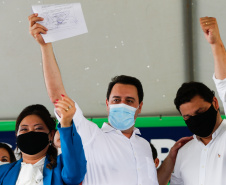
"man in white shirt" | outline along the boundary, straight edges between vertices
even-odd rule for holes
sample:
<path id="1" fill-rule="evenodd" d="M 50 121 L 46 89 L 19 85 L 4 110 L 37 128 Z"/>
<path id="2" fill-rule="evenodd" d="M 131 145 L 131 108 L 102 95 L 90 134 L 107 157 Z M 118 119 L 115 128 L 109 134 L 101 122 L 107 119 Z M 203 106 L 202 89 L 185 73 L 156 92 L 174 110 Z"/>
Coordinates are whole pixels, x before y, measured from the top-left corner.
<path id="1" fill-rule="evenodd" d="M 175 105 L 183 117 L 190 131 L 194 133 L 194 139 L 187 143 L 184 147 L 179 150 L 177 157 L 175 166 L 170 185 L 224 185 L 226 182 L 226 148 L 225 144 L 226 138 L 226 120 L 222 120 L 219 110 L 219 106 L 217 98 L 214 96 L 214 92 L 212 91 L 202 83 L 194 82 L 184 83 L 178 91 L 175 100 Z M 210 43 L 214 57 L 215 67 L 215 72 L 214 81 L 225 109 L 226 105 L 225 97 L 226 93 L 226 53 L 220 37 L 219 31 L 216 19 L 211 17 L 200 18 L 200 24 L 207 40 Z"/>
<path id="2" fill-rule="evenodd" d="M 87 120 L 83 115 L 82 112 L 77 103 L 75 103 L 76 108 L 76 112 L 73 118 L 76 128 L 82 139 L 83 144 L 87 161 L 87 173 L 83 182 L 83 185 L 136 185 L 140 184 L 145 185 L 164 185 L 168 182 L 174 166 L 178 149 L 192 138 L 184 138 L 178 141 L 172 148 L 168 156 L 158 170 L 158 177 L 157 175 L 155 166 L 152 158 L 152 154 L 150 146 L 148 142 L 136 134 L 140 134 L 139 129 L 134 127 L 135 121 L 142 108 L 143 102 L 143 91 L 142 86 L 139 80 L 133 77 L 121 75 L 112 79 L 112 82 L 109 83 L 106 102 L 109 117 L 109 123 L 104 123 L 100 130 L 95 123 Z M 40 33 L 44 34 L 48 31 L 46 28 L 35 22 L 44 20 L 36 14 L 32 14 L 29 18 L 30 26 L 30 33 L 36 40 L 40 44 L 42 53 L 44 77 L 49 96 L 52 102 L 57 106 L 61 103 L 61 99 L 64 99 L 66 92 L 62 80 L 60 72 L 55 59 L 51 43 L 45 43 Z M 65 111 L 69 111 L 70 107 L 64 107 Z M 60 118 L 56 112 L 57 119 L 60 120 Z"/>

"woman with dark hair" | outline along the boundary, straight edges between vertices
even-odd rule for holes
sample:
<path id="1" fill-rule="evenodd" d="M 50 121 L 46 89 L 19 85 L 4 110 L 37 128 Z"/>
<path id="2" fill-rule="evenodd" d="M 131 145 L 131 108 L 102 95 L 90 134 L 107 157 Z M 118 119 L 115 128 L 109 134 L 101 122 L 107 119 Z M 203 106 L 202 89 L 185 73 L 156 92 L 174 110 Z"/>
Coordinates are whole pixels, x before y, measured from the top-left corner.
<path id="1" fill-rule="evenodd" d="M 27 107 L 21 112 L 16 121 L 16 126 L 17 146 L 20 150 L 22 154 L 22 158 L 16 162 L 0 166 L 0 184 L 15 185 L 31 185 L 35 184 L 40 185 L 58 185 L 69 184 L 78 185 L 84 178 L 86 171 L 86 161 L 82 144 L 81 139 L 77 132 L 72 120 L 75 110 L 74 102 L 65 95 L 62 100 L 58 100 L 56 109 L 60 113 L 61 119 L 61 123 L 57 125 L 61 136 L 61 142 L 62 154 L 57 157 L 57 151 L 52 142 L 55 131 L 56 123 L 46 108 L 41 105 L 32 105 Z"/>
<path id="2" fill-rule="evenodd" d="M 15 162 L 16 160 L 13 150 L 5 143 L 0 143 L 0 165 L 6 164 L 9 163 Z"/>

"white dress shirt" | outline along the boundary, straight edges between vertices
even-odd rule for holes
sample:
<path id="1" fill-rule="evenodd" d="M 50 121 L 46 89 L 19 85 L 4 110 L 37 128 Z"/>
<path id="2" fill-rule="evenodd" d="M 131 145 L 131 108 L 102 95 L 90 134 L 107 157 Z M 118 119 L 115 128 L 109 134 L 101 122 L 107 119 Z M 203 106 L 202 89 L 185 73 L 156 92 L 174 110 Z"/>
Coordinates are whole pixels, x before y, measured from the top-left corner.
<path id="1" fill-rule="evenodd" d="M 43 171 L 45 159 L 47 157 L 44 157 L 36 163 L 32 165 L 33 164 L 27 164 L 24 162 L 21 163 L 21 169 L 17 180 L 16 185 L 43 185 Z"/>
<path id="2" fill-rule="evenodd" d="M 212 134 L 212 139 L 206 146 L 197 136 L 193 135 L 194 139 L 189 142 L 179 150 L 177 157 L 176 162 L 172 176 L 170 185 L 226 185 L 226 161 L 225 163 L 226 157 L 226 120 L 223 121 L 216 131 Z M 226 109 L 226 80 L 217 80 L 214 76 L 213 78 L 215 83 L 221 100 L 222 100 L 225 111 Z"/>
<path id="3" fill-rule="evenodd" d="M 172 175 L 170 185 L 226 185 L 226 161 L 225 163 L 226 157 L 226 120 L 223 121 L 216 131 L 213 133 L 212 140 L 205 146 L 200 139 L 194 135 L 194 139 L 189 142 L 179 150 L 177 157 L 176 162 L 174 169 L 174 173 Z"/>
<path id="4" fill-rule="evenodd" d="M 152 152 L 149 143 L 144 139 L 136 134 L 140 134 L 139 129 L 135 128 L 131 138 L 124 136 L 121 131 L 115 129 L 106 123 L 104 123 L 101 129 L 94 123 L 86 119 L 83 115 L 81 110 L 75 102 L 76 106 L 76 112 L 73 118 L 76 128 L 82 139 L 84 149 L 87 162 L 87 172 L 84 180 L 82 185 L 158 185 L 157 175 L 155 166 L 153 161 Z M 58 120 L 60 120 L 59 116 L 56 114 Z"/>

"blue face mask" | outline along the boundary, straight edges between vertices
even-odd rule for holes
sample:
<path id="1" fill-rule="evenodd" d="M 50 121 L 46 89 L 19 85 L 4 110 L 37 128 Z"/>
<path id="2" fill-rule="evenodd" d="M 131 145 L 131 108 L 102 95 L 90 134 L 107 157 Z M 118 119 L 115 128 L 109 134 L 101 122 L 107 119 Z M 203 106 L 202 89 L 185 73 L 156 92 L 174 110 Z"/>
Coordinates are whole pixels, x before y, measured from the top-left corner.
<path id="1" fill-rule="evenodd" d="M 135 123 L 135 121 L 134 116 L 137 109 L 135 108 L 122 103 L 123 104 L 113 104 L 109 105 L 110 108 L 109 115 L 108 119 L 112 127 L 116 128 L 115 129 L 123 131 L 128 129 L 132 127 Z"/>

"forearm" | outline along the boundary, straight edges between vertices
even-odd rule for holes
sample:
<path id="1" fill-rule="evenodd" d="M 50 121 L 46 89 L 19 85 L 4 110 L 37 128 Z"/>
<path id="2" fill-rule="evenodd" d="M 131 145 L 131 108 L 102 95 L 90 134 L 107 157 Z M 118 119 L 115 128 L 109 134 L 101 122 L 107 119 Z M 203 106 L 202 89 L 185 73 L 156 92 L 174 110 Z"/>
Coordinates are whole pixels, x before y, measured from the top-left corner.
<path id="1" fill-rule="evenodd" d="M 167 185 L 171 177 L 171 175 L 173 171 L 175 163 L 174 159 L 173 161 L 168 155 L 167 157 L 163 162 L 161 166 L 157 169 L 157 173 L 159 184 L 160 185 Z"/>
<path id="2" fill-rule="evenodd" d="M 52 102 L 55 102 L 56 99 L 60 99 L 62 94 L 66 95 L 66 93 L 63 84 L 59 68 L 58 67 L 54 54 L 53 50 L 52 45 L 51 43 L 47 43 L 49 44 L 41 45 L 42 58 L 43 64 L 43 70 L 45 82 L 48 94 Z"/>
<path id="3" fill-rule="evenodd" d="M 222 41 L 220 39 L 220 41 L 216 43 L 211 45 L 212 50 L 214 58 L 215 75 L 215 76 L 217 79 L 221 79 L 221 80 L 226 78 L 226 52 Z"/>
<path id="4" fill-rule="evenodd" d="M 71 184 L 72 182 L 75 184 L 79 184 L 83 180 L 86 173 L 86 161 L 83 147 L 81 139 L 76 130 L 74 123 L 73 123 L 71 127 L 67 127 L 61 128 L 59 124 L 58 127 L 60 133 L 61 141 L 62 156 L 63 162 L 63 167 L 61 175 L 65 183 Z"/>

